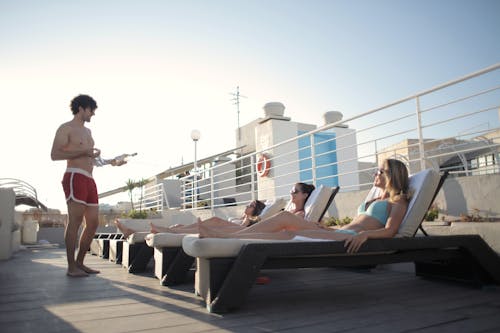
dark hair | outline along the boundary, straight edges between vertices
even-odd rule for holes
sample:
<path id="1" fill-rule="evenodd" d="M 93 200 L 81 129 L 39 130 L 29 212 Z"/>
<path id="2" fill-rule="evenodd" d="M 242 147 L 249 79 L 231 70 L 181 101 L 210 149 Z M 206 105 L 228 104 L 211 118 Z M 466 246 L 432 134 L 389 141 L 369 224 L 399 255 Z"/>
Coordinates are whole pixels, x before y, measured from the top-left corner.
<path id="1" fill-rule="evenodd" d="M 296 188 L 298 186 L 300 191 L 303 193 L 306 193 L 307 195 L 305 202 L 307 202 L 307 200 L 312 192 L 314 191 L 315 187 L 315 186 L 311 184 L 301 183 L 303 182 L 299 182 L 295 184 Z"/>
<path id="2" fill-rule="evenodd" d="M 97 108 L 97 104 L 95 100 L 91 97 L 87 95 L 83 95 L 81 94 L 72 99 L 72 100 L 70 104 L 70 107 L 74 115 L 78 113 L 79 111 L 79 107 L 81 107 L 84 109 L 89 108 L 93 111 Z"/>
<path id="3" fill-rule="evenodd" d="M 262 212 L 266 206 L 263 202 L 258 200 L 254 200 L 255 206 L 253 213 L 254 216 L 259 216 Z"/>

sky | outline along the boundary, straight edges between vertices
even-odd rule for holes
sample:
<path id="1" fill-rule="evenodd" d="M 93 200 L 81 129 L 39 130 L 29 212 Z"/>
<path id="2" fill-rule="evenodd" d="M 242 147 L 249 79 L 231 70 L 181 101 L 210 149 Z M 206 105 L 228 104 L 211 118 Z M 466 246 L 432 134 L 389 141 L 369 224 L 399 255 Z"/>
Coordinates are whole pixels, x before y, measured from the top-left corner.
<path id="1" fill-rule="evenodd" d="M 139 153 L 124 166 L 95 168 L 94 175 L 100 192 L 124 186 L 127 180 L 147 178 L 169 168 L 194 161 L 194 144 L 189 135 L 194 128 L 202 133 L 197 147 L 198 159 L 234 148 L 238 114 L 231 95 L 238 85 L 242 96 L 240 107 L 240 125 L 263 116 L 263 105 L 272 101 L 282 102 L 286 106 L 285 114 L 293 121 L 321 125 L 325 111 L 336 110 L 350 117 L 490 66 L 500 61 L 500 1 L 496 0 L 398 0 L 260 0 L 244 1 L 204 0 L 80 1 L 0 0 L 0 92 L 2 112 L 0 178 L 16 178 L 27 182 L 36 188 L 40 200 L 49 207 L 66 211 L 61 182 L 66 162 L 50 160 L 50 152 L 55 132 L 61 124 L 72 119 L 69 103 L 77 94 L 89 94 L 97 101 L 98 109 L 88 126 L 104 159 L 124 153 Z"/>

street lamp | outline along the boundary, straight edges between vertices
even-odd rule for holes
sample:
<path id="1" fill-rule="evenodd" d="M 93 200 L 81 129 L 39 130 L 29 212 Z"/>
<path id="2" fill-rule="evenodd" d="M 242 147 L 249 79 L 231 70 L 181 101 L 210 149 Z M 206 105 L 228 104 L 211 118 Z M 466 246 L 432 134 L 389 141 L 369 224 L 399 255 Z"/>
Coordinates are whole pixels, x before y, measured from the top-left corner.
<path id="1" fill-rule="evenodd" d="M 191 131 L 191 138 L 194 142 L 194 166 L 193 185 L 192 198 L 193 208 L 197 208 L 197 170 L 197 143 L 200 138 L 200 131 L 196 129 L 195 129 Z"/>

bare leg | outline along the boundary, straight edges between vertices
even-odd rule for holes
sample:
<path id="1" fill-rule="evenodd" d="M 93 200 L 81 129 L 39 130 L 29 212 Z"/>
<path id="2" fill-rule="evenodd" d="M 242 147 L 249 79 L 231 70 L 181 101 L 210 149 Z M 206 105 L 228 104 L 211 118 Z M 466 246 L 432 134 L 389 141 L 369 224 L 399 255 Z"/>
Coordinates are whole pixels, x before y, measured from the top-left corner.
<path id="1" fill-rule="evenodd" d="M 287 211 L 282 211 L 267 219 L 262 221 L 235 233 L 253 233 L 251 232 L 260 233 L 264 233 L 275 232 L 283 230 L 288 230 L 292 231 L 301 230 L 324 230 L 315 223 L 307 221 L 303 218 Z"/>
<path id="2" fill-rule="evenodd" d="M 152 223 L 150 224 L 151 228 L 151 230 L 150 228 L 151 233 L 174 233 L 178 234 L 189 233 L 197 233 L 198 231 L 197 225 L 196 223 L 188 225 L 178 225 L 171 227 L 164 227 L 155 225 Z"/>
<path id="3" fill-rule="evenodd" d="M 68 212 L 68 224 L 66 225 L 64 239 L 65 237 L 65 243 L 67 256 L 67 260 L 68 266 L 67 275 L 73 277 L 80 277 L 89 276 L 86 272 L 79 268 L 75 260 L 75 249 L 77 241 L 78 233 L 79 228 L 82 222 L 85 210 L 85 205 L 69 200 L 67 204 Z"/>
<path id="4" fill-rule="evenodd" d="M 160 233 L 167 232 L 165 233 L 185 234 L 189 234 L 187 233 L 194 234 L 199 233 L 199 225 L 205 225 L 205 223 L 195 223 L 193 224 L 184 226 L 183 228 L 170 228 L 160 227 L 152 225 L 151 229 L 151 233 Z M 242 229 L 242 227 L 231 223 L 232 225 L 211 226 L 206 228 L 213 228 L 225 233 L 233 233 Z"/>
<path id="5" fill-rule="evenodd" d="M 94 274 L 101 273 L 97 270 L 95 270 L 84 265 L 84 258 L 86 253 L 89 248 L 98 226 L 98 206 L 87 206 L 85 212 L 85 225 L 81 234 L 78 253 L 76 261 L 77 266 L 81 269 L 87 273 Z"/>
<path id="6" fill-rule="evenodd" d="M 206 226 L 212 226 L 217 227 L 221 226 L 236 227 L 241 230 L 245 229 L 246 228 L 235 223 L 233 223 L 227 220 L 222 219 L 218 217 L 212 217 L 198 223 L 201 223 L 205 225 Z"/>
<path id="7" fill-rule="evenodd" d="M 255 239 L 278 240 L 288 240 L 292 239 L 296 234 L 292 231 L 284 230 L 277 232 L 234 232 L 236 233 L 227 232 L 227 230 L 221 230 L 217 228 L 210 227 L 200 224 L 199 229 L 199 238 L 226 238 L 249 239 Z"/>
<path id="8" fill-rule="evenodd" d="M 132 229 L 127 227 L 121 223 L 117 218 L 114 222 L 116 226 L 122 233 L 124 237 L 125 238 L 126 238 L 130 235 L 136 232 L 136 231 Z"/>

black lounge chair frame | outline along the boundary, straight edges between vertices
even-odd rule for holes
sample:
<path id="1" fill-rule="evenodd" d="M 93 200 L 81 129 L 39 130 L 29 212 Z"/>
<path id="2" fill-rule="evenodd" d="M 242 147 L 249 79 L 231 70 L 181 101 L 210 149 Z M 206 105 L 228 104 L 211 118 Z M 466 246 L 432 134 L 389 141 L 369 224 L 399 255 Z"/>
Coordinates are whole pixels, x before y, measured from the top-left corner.
<path id="1" fill-rule="evenodd" d="M 144 272 L 148 266 L 149 262 L 153 256 L 153 249 L 147 245 L 145 241 L 140 242 L 136 243 L 130 243 L 125 240 L 122 243 L 122 255 L 121 262 L 122 266 L 126 268 L 129 273 L 137 273 Z"/>
<path id="2" fill-rule="evenodd" d="M 110 240 L 118 239 L 122 239 L 122 234 L 114 233 L 100 233 L 95 235 L 91 243 L 90 248 L 90 253 L 98 256 L 104 259 L 109 259 L 109 248 Z"/>
<path id="3" fill-rule="evenodd" d="M 243 246 L 236 258 L 197 258 L 199 264 L 209 269 L 209 274 L 204 274 L 210 281 L 203 281 L 208 288 L 205 300 L 208 312 L 223 313 L 239 307 L 243 304 L 261 269 L 336 267 L 354 267 L 407 262 L 414 262 L 416 266 L 416 275 L 434 278 L 449 278 L 460 281 L 472 282 L 476 284 L 493 283 L 500 284 L 500 258 L 479 235 L 458 235 L 456 236 L 437 236 L 406 238 L 376 239 L 367 241 L 357 254 L 346 254 L 343 242 L 305 242 L 283 243 L 253 243 Z M 438 265 L 439 269 L 434 268 Z"/>

